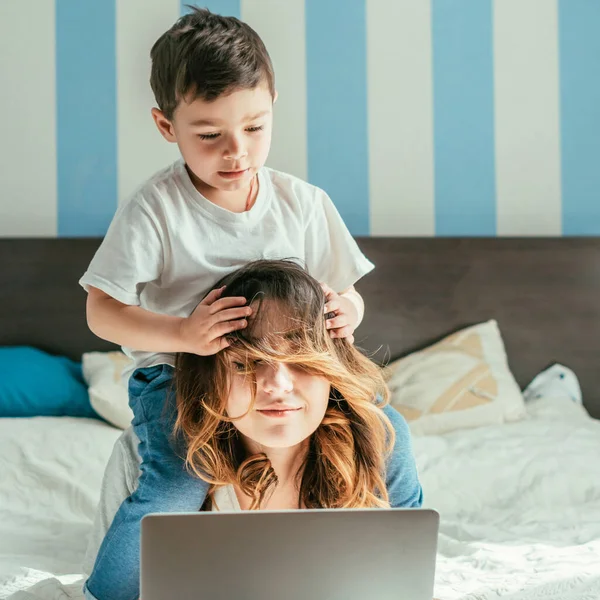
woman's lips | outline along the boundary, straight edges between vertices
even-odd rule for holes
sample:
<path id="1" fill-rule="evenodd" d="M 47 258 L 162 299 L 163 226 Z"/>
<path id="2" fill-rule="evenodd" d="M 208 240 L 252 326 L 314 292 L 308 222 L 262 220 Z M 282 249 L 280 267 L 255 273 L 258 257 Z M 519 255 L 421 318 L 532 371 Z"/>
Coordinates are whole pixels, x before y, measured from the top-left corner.
<path id="1" fill-rule="evenodd" d="M 297 408 L 285 408 L 277 409 L 273 408 L 267 409 L 260 409 L 256 411 L 267 417 L 280 418 L 293 415 L 295 413 L 296 413 L 302 409 L 299 407 Z"/>

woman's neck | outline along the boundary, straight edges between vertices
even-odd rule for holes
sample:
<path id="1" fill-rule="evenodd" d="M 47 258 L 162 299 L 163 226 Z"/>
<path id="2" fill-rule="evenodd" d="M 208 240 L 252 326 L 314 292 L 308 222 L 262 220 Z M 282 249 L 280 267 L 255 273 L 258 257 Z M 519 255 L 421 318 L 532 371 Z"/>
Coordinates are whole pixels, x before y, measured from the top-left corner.
<path id="1" fill-rule="evenodd" d="M 280 485 L 286 484 L 290 482 L 295 482 L 308 451 L 309 441 L 307 440 L 295 446 L 286 448 L 267 448 L 250 440 L 245 440 L 245 444 L 250 454 L 255 454 L 262 453 L 266 455 L 278 479 Z"/>
<path id="2" fill-rule="evenodd" d="M 277 477 L 277 485 L 272 488 L 260 508 L 272 510 L 286 510 L 299 508 L 299 483 L 300 471 L 308 450 L 308 441 L 290 448 L 266 448 L 246 439 L 245 444 L 249 454 L 257 454 L 261 453 L 266 455 Z M 241 510 L 248 510 L 252 504 L 252 498 L 244 494 L 238 487 L 234 486 L 235 491 Z"/>

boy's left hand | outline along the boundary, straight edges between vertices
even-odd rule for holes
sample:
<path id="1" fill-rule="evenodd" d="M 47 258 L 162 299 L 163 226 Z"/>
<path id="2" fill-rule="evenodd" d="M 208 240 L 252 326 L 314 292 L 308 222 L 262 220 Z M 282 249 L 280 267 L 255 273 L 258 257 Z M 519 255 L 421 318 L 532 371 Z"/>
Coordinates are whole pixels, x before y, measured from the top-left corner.
<path id="1" fill-rule="evenodd" d="M 321 282 L 321 286 L 325 294 L 326 303 L 324 314 L 333 313 L 334 317 L 326 319 L 326 327 L 329 331 L 332 338 L 345 338 L 351 343 L 355 342 L 353 334 L 358 322 L 358 311 L 354 302 L 333 290 L 325 284 Z"/>

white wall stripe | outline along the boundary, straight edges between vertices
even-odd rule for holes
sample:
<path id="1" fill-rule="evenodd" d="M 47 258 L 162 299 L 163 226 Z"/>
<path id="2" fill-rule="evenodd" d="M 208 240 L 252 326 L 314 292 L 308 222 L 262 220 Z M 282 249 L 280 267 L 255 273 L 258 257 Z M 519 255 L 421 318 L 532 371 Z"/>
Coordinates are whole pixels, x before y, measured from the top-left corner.
<path id="1" fill-rule="evenodd" d="M 162 0 L 158 3 L 145 0 L 117 0 L 116 9 L 117 81 L 118 181 L 119 204 L 127 201 L 132 192 L 154 173 L 180 157 L 177 146 L 164 140 L 155 126 L 150 113 L 151 108 L 156 105 L 149 83 L 150 67 L 150 50 L 153 44 L 180 16 L 180 0 Z"/>
<path id="2" fill-rule="evenodd" d="M 1 0 L 0 5 L 0 68 L 1 78 L 0 109 L 3 119 L 0 153 L 0 180 L 2 184 L 2 197 L 0 201 L 0 237 L 24 236 L 53 237 L 57 235 L 56 118 L 55 11 L 54 2 L 34 0 L 24 7 L 22 0 Z"/>
<path id="3" fill-rule="evenodd" d="M 432 79 L 431 8 L 430 0 L 367 0 L 367 49 L 371 235 L 416 236 L 434 235 L 434 193 Z"/>
<path id="4" fill-rule="evenodd" d="M 262 38 L 268 50 L 274 65 L 276 86 L 279 96 L 274 108 L 274 126 L 271 150 L 267 166 L 293 174 L 303 179 L 307 179 L 307 152 L 306 63 L 305 36 L 305 11 L 304 0 L 241 0 L 241 16 Z"/>
<path id="5" fill-rule="evenodd" d="M 558 41 L 558 17 L 556 0 L 495 0 L 494 5 L 494 45 L 495 119 L 497 192 L 497 235 L 560 235 L 562 230 L 561 217 L 561 186 Z"/>

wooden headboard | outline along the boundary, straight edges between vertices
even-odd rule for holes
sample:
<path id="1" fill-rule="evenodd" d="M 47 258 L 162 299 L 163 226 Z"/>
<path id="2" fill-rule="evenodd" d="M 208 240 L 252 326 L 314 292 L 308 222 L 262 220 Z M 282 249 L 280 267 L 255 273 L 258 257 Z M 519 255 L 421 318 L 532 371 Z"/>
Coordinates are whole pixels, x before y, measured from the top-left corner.
<path id="1" fill-rule="evenodd" d="M 400 356 L 430 343 L 459 328 L 493 318 L 497 319 L 505 341 L 511 368 L 521 386 L 526 385 L 536 373 L 553 362 L 561 362 L 575 371 L 581 381 L 586 407 L 593 416 L 600 417 L 600 238 L 474 238 L 470 239 L 438 238 L 358 238 L 360 246 L 377 268 L 357 285 L 366 302 L 366 317 L 356 335 L 357 343 L 381 362 Z M 79 358 L 84 351 L 111 349 L 115 347 L 97 338 L 88 331 L 85 320 L 85 294 L 77 283 L 99 244 L 100 239 L 0 239 L 0 345 L 31 344 L 53 353 Z"/>

